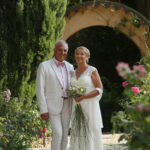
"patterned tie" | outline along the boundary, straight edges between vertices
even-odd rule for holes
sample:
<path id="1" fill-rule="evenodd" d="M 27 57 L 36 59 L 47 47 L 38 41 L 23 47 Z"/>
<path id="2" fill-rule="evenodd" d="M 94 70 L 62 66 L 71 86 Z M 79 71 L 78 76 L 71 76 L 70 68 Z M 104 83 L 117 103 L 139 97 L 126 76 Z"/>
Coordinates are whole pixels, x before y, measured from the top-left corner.
<path id="1" fill-rule="evenodd" d="M 57 67 L 61 66 L 64 67 L 65 65 L 65 63 L 63 62 L 58 62 L 57 65 Z"/>

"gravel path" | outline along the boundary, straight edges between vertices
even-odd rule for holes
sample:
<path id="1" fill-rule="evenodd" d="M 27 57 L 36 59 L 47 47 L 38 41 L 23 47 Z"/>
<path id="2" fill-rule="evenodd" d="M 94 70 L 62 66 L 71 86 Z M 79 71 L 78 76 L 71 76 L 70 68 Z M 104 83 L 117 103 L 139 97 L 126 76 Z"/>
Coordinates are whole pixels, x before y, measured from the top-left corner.
<path id="1" fill-rule="evenodd" d="M 124 145 L 126 141 L 121 141 L 119 144 L 118 142 L 118 138 L 119 138 L 121 134 L 113 134 L 115 135 L 109 134 L 103 134 L 103 138 L 104 150 L 128 150 L 126 145 L 125 147 Z M 29 150 L 51 150 L 49 149 L 50 145 L 50 142 L 51 138 L 47 138 L 49 139 L 46 139 L 46 143 L 45 147 L 43 146 L 41 138 L 38 142 L 39 143 L 35 143 L 34 146 L 36 148 L 28 149 Z"/>

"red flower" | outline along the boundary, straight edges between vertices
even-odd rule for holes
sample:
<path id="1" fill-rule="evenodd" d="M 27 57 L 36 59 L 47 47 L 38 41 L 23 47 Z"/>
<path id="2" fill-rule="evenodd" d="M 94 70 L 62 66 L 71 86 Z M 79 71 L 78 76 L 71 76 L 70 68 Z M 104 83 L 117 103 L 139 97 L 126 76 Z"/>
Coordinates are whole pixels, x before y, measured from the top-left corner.
<path id="1" fill-rule="evenodd" d="M 42 131 L 42 129 L 39 129 L 40 134 Z"/>
<path id="2" fill-rule="evenodd" d="M 42 132 L 40 136 L 40 138 L 44 137 L 44 133 Z"/>
<path id="3" fill-rule="evenodd" d="M 128 83 L 128 81 L 124 81 L 123 83 L 122 81 L 122 87 L 124 87 L 125 88 Z"/>
<path id="4" fill-rule="evenodd" d="M 46 128 L 43 128 L 43 133 L 47 132 L 46 131 Z"/>

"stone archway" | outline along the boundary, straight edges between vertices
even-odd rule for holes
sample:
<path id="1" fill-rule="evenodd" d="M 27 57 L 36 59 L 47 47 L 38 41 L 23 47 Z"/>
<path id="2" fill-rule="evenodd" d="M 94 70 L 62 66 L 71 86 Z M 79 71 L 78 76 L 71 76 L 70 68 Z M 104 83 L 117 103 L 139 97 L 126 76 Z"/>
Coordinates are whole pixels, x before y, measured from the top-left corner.
<path id="1" fill-rule="evenodd" d="M 87 2 L 72 8 L 71 9 L 67 11 L 65 18 L 66 19 L 66 23 L 63 34 L 63 38 L 62 39 L 66 40 L 72 35 L 82 29 L 93 26 L 107 26 L 112 28 L 116 28 L 126 35 L 127 36 L 137 45 L 140 50 L 142 55 L 145 55 L 147 51 L 147 45 L 145 42 L 145 34 L 149 34 L 149 31 L 150 23 L 146 18 L 136 11 L 135 10 L 124 5 L 119 3 L 106 1 L 108 2 L 101 1 L 97 1 L 96 3 L 91 2 Z"/>

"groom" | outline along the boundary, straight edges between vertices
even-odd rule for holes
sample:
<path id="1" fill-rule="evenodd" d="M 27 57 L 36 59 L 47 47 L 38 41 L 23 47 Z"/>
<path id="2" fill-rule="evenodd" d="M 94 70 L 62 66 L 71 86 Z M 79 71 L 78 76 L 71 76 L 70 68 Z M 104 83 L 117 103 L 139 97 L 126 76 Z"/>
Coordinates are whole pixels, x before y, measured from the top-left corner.
<path id="1" fill-rule="evenodd" d="M 43 120 L 48 121 L 49 119 L 52 129 L 53 133 L 52 137 L 51 146 L 51 150 L 66 150 L 67 144 L 68 132 L 70 119 L 71 111 L 71 103 L 72 103 L 70 99 L 68 99 L 66 91 L 70 84 L 70 76 L 72 71 L 74 70 L 72 65 L 66 61 L 63 60 L 67 57 L 68 49 L 68 45 L 65 41 L 61 40 L 55 44 L 54 53 L 54 57 L 50 60 L 43 62 L 40 64 L 37 72 L 36 85 L 36 94 L 41 117 Z"/>

